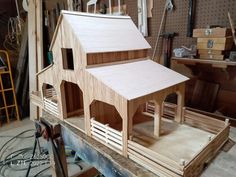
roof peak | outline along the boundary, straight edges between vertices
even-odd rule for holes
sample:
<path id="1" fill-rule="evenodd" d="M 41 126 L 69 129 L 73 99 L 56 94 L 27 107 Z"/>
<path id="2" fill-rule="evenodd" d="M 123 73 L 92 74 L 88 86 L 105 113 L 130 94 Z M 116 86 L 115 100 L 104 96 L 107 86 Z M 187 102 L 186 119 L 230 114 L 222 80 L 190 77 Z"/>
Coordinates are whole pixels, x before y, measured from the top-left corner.
<path id="1" fill-rule="evenodd" d="M 124 16 L 114 15 L 100 14 L 88 13 L 82 12 L 78 12 L 72 11 L 62 10 L 61 13 L 63 15 L 70 15 L 85 16 L 92 17 L 105 18 L 120 19 L 131 19 L 131 17 L 129 16 Z"/>

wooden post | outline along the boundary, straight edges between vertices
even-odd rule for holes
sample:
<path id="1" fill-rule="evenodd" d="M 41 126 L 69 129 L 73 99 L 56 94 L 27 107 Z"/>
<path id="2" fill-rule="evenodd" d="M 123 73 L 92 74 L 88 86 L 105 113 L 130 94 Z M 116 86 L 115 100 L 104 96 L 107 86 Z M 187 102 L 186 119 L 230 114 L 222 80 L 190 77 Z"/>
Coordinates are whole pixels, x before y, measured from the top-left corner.
<path id="1" fill-rule="evenodd" d="M 162 113 L 161 108 L 161 104 L 159 102 L 155 101 L 154 100 L 155 105 L 154 118 L 154 135 L 158 137 L 160 137 L 161 129 L 161 116 L 162 115 L 161 111 Z"/>
<path id="2" fill-rule="evenodd" d="M 129 122 L 128 117 L 128 113 L 127 111 L 127 115 L 126 117 L 122 117 L 122 133 L 123 131 L 122 135 L 123 147 L 123 152 L 122 154 L 126 157 L 128 157 L 128 120 Z"/>
<path id="3" fill-rule="evenodd" d="M 175 116 L 175 121 L 179 123 L 182 123 L 183 122 L 182 113 L 182 109 L 184 105 L 185 93 L 185 84 L 183 84 L 185 83 L 181 84 L 178 92 L 177 93 L 178 98 L 177 99 L 177 112 Z"/>
<path id="4" fill-rule="evenodd" d="M 65 173 L 66 177 L 68 177 L 67 161 L 66 160 L 65 148 L 63 139 L 61 137 L 57 137 L 59 138 L 55 139 L 55 141 L 57 145 L 58 150 L 58 154 L 60 155 L 59 159 L 61 162 L 63 169 Z M 61 175 L 62 177 L 62 174 L 58 174 L 60 175 L 56 177 L 59 177 Z"/>
<path id="5" fill-rule="evenodd" d="M 28 37 L 29 59 L 29 90 L 30 94 L 32 91 L 38 90 L 37 81 L 36 82 L 37 64 L 37 56 L 36 37 L 36 4 L 35 0 L 31 0 L 29 1 L 28 20 Z M 31 120 L 32 120 L 38 117 L 38 111 L 36 106 L 31 102 L 30 103 L 30 116 Z"/>
<path id="6" fill-rule="evenodd" d="M 41 0 L 37 0 L 36 3 L 36 36 L 37 58 L 37 72 L 41 71 L 44 67 L 44 63 L 43 48 L 43 1 Z"/>
<path id="7" fill-rule="evenodd" d="M 50 159 L 51 165 L 51 169 L 52 177 L 63 177 L 62 171 L 60 169 L 59 165 L 61 164 L 62 167 L 65 175 L 65 177 L 68 177 L 67 163 L 66 158 L 65 150 L 63 138 L 61 136 L 61 127 L 58 123 L 52 124 L 51 123 L 51 122 L 46 121 L 43 119 L 44 120 L 40 120 L 45 124 L 49 126 L 48 127 L 47 131 L 50 131 L 50 137 L 48 140 L 48 148 Z M 58 138 L 55 138 L 56 137 Z M 54 142 L 56 143 L 53 143 Z"/>

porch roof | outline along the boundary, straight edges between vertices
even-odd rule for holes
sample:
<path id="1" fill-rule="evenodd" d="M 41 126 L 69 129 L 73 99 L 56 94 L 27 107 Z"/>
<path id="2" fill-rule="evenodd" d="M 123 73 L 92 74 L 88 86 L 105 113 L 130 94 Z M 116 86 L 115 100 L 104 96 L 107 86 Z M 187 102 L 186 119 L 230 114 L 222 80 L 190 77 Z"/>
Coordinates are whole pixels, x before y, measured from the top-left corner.
<path id="1" fill-rule="evenodd" d="M 127 99 L 127 100 L 131 100 L 151 94 L 157 92 L 188 80 L 188 78 L 149 59 L 148 60 L 136 61 L 136 62 L 120 64 L 86 69 L 87 71 L 100 81 L 104 83 L 108 87 L 109 87 L 120 95 Z"/>

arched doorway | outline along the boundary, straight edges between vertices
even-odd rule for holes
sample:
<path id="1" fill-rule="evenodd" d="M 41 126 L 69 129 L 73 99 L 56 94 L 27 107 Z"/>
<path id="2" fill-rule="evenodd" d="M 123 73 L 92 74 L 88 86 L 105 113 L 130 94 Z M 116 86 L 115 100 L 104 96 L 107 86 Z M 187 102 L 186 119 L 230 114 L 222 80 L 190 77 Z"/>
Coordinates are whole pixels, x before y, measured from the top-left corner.
<path id="1" fill-rule="evenodd" d="M 61 85 L 61 89 L 62 107 L 63 119 L 73 126 L 83 131 L 85 130 L 84 110 L 84 106 L 83 93 L 79 86 L 76 84 L 71 82 L 63 81 Z"/>
<path id="2" fill-rule="evenodd" d="M 46 84 L 44 83 L 42 87 L 43 99 L 44 109 L 48 112 L 56 116 L 59 116 L 58 103 L 58 99 L 57 94 L 55 89 L 52 85 L 48 84 Z"/>

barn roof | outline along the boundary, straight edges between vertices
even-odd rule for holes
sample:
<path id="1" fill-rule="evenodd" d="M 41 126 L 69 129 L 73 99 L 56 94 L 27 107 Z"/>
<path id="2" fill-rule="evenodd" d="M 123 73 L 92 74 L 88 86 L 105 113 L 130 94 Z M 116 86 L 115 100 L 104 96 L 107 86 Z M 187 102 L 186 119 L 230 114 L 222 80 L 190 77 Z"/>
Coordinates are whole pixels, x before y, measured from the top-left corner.
<path id="1" fill-rule="evenodd" d="M 66 28 L 72 28 L 74 35 L 79 41 L 82 47 L 86 53 L 98 53 L 103 52 L 122 51 L 137 50 L 144 49 L 148 49 L 151 47 L 148 43 L 143 37 L 129 16 L 116 16 L 108 15 L 92 14 L 76 12 L 62 11 L 59 23 L 58 22 L 57 28 L 61 25 L 65 24 L 60 22 L 60 21 L 66 20 L 65 21 L 67 25 Z M 56 30 L 54 37 L 55 38 L 59 30 Z M 54 42 L 52 42 L 52 48 Z M 66 38 L 66 33 L 64 37 Z"/>

